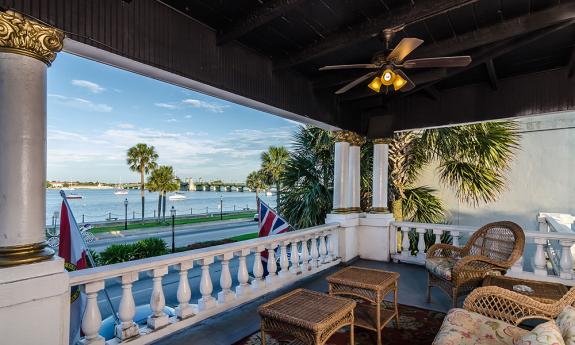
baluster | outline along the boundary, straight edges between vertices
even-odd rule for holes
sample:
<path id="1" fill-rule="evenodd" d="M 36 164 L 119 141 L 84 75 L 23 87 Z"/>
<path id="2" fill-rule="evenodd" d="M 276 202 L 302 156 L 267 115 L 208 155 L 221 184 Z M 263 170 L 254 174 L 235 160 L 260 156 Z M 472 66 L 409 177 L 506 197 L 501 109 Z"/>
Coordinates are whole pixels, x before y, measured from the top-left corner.
<path id="1" fill-rule="evenodd" d="M 130 272 L 125 274 L 121 277 L 122 289 L 122 295 L 119 307 L 118 314 L 121 324 L 116 326 L 114 335 L 122 341 L 139 335 L 139 330 L 137 325 L 133 320 L 136 311 L 134 299 L 132 293 L 132 283 L 138 280 L 138 272 Z"/>
<path id="2" fill-rule="evenodd" d="M 263 277 L 264 270 L 261 258 L 261 252 L 266 250 L 265 246 L 258 246 L 255 250 L 253 269 L 254 280 L 252 280 L 251 285 L 252 289 L 255 290 L 265 287 L 265 281 Z"/>
<path id="3" fill-rule="evenodd" d="M 433 229 L 432 231 L 434 235 L 435 239 L 435 244 L 437 244 L 441 243 L 441 236 L 443 232 L 443 230 L 441 229 Z"/>
<path id="4" fill-rule="evenodd" d="M 328 234 L 328 257 L 329 261 L 333 261 L 336 259 L 335 248 L 335 234 L 332 232 Z"/>
<path id="5" fill-rule="evenodd" d="M 560 277 L 564 279 L 573 279 L 573 257 L 571 252 L 571 248 L 574 242 L 570 240 L 560 240 L 559 242 L 562 248 L 561 252 L 560 267 Z"/>
<path id="6" fill-rule="evenodd" d="M 287 277 L 287 275 L 289 271 L 289 261 L 287 253 L 287 246 L 290 242 L 285 241 L 281 243 L 280 264 L 280 269 L 279 276 L 282 278 Z"/>
<path id="7" fill-rule="evenodd" d="M 213 287 L 211 278 L 209 270 L 210 264 L 214 263 L 214 257 L 207 257 L 209 258 L 200 259 L 199 262 L 201 266 L 200 292 L 202 296 L 198 301 L 198 310 L 201 311 L 213 308 L 216 304 L 215 298 L 211 295 L 213 291 Z"/>
<path id="8" fill-rule="evenodd" d="M 417 256 L 418 258 L 423 259 L 425 258 L 425 240 L 424 235 L 426 231 L 426 229 L 422 228 L 417 228 L 416 231 L 418 234 L 418 239 L 417 250 L 418 248 Z"/>
<path id="9" fill-rule="evenodd" d="M 317 235 L 315 235 L 311 240 L 311 247 L 312 265 L 312 269 L 317 269 L 319 266 L 319 253 L 317 241 Z"/>
<path id="10" fill-rule="evenodd" d="M 309 257 L 310 257 L 308 249 L 308 242 L 309 238 L 306 237 L 302 242 L 302 272 L 304 272 L 304 273 L 308 272 L 311 268 L 309 264 Z"/>
<path id="11" fill-rule="evenodd" d="M 402 237 L 402 241 L 401 256 L 406 258 L 411 256 L 411 250 L 410 246 L 409 233 L 410 229 L 407 227 L 401 227 Z"/>
<path id="12" fill-rule="evenodd" d="M 239 256 L 239 264 L 237 277 L 239 284 L 235 290 L 237 298 L 242 297 L 245 295 L 249 294 L 250 290 L 248 282 L 249 282 L 249 273 L 247 267 L 246 260 L 246 256 L 252 252 L 249 248 L 245 248 L 240 251 Z M 261 266 L 261 259 L 260 264 Z"/>
<path id="13" fill-rule="evenodd" d="M 535 238 L 534 241 L 536 245 L 536 250 L 534 259 L 534 263 L 535 267 L 534 270 L 534 274 L 540 276 L 547 276 L 546 259 L 544 253 L 544 245 L 546 245 L 547 241 L 545 238 Z"/>
<path id="14" fill-rule="evenodd" d="M 277 243 L 273 243 L 268 246 L 268 257 L 267 266 L 268 274 L 266 277 L 266 284 L 271 284 L 271 285 L 275 284 L 275 283 L 277 279 L 277 266 L 275 258 L 275 248 L 277 247 Z"/>
<path id="15" fill-rule="evenodd" d="M 458 231 L 450 231 L 450 232 L 452 239 L 452 245 L 458 247 L 460 246 L 459 239 L 460 241 L 460 232 Z"/>
<path id="16" fill-rule="evenodd" d="M 327 263 L 327 250 L 326 241 L 324 233 L 321 233 L 319 238 L 320 240 L 319 244 L 319 248 L 320 260 L 321 264 L 323 264 Z"/>
<path id="17" fill-rule="evenodd" d="M 522 272 L 523 270 L 523 261 L 524 259 L 522 254 L 520 257 L 513 265 L 510 269 L 511 272 Z"/>
<path id="18" fill-rule="evenodd" d="M 167 266 L 163 266 L 152 270 L 152 275 L 153 281 L 153 288 L 150 300 L 150 306 L 152 310 L 153 314 L 149 316 L 147 320 L 147 324 L 150 328 L 155 330 L 164 326 L 168 324 L 169 318 L 167 314 L 165 314 L 163 310 L 165 306 L 165 299 L 163 290 L 162 285 L 162 277 L 167 274 L 168 270 Z"/>
<path id="19" fill-rule="evenodd" d="M 188 270 L 193 267 L 193 261 L 187 261 L 176 266 L 179 271 L 179 282 L 177 292 L 177 299 L 179 304 L 176 308 L 176 316 L 180 319 L 184 319 L 194 315 L 193 311 L 189 302 L 191 298 L 191 289 L 189 284 L 188 275 Z"/>
<path id="20" fill-rule="evenodd" d="M 220 286 L 221 290 L 218 294 L 218 302 L 221 304 L 229 302 L 235 298 L 234 294 L 231 290 L 232 283 L 231 274 L 229 268 L 229 260 L 233 258 L 233 252 L 228 253 L 224 253 L 223 255 L 219 255 L 218 258 L 221 262 Z"/>
<path id="21" fill-rule="evenodd" d="M 102 321 L 101 315 L 97 301 L 98 292 L 104 288 L 104 281 L 99 281 L 97 282 L 89 283 L 82 287 L 87 296 L 86 308 L 83 316 L 81 328 L 85 336 L 81 343 L 85 345 L 105 345 L 105 340 L 99 333 Z"/>
<path id="22" fill-rule="evenodd" d="M 292 263 L 290 271 L 294 274 L 297 274 L 301 272 L 299 261 L 300 261 L 298 246 L 298 240 L 294 240 L 291 244 L 291 263 Z"/>

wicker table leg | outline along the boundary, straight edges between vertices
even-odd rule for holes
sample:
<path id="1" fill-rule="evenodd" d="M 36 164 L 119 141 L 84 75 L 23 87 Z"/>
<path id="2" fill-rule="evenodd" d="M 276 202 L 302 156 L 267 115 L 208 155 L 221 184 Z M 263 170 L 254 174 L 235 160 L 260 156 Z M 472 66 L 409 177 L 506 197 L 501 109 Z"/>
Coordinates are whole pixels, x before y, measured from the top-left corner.
<path id="1" fill-rule="evenodd" d="M 399 322 L 398 303 L 398 292 L 397 281 L 394 285 L 394 304 L 395 312 L 396 324 L 396 328 L 399 329 Z"/>
<path id="2" fill-rule="evenodd" d="M 381 331 L 382 333 L 381 326 L 381 305 L 382 301 L 378 301 L 380 302 L 376 304 L 376 325 L 377 341 L 377 345 L 382 345 L 382 338 Z"/>
<path id="3" fill-rule="evenodd" d="M 352 317 L 352 321 L 350 327 L 350 343 L 351 345 L 355 345 L 354 327 L 354 321 Z M 352 313 L 353 315 L 353 312 Z"/>
<path id="4" fill-rule="evenodd" d="M 264 327 L 264 323 L 262 318 L 262 321 L 260 323 L 261 341 L 261 345 L 266 345 L 266 341 Z"/>

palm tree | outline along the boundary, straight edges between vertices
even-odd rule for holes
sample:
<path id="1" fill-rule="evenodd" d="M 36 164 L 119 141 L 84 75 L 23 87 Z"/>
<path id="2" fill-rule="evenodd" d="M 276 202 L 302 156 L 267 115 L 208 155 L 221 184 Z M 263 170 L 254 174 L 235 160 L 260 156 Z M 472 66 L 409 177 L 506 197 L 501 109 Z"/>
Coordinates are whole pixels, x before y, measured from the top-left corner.
<path id="1" fill-rule="evenodd" d="M 158 211 L 158 220 L 160 217 L 160 213 L 164 214 L 162 217 L 165 222 L 166 202 L 166 193 L 176 191 L 179 189 L 180 184 L 174 174 L 173 168 L 170 166 L 160 166 L 153 170 L 152 171 L 150 176 L 148 179 L 148 187 L 150 191 L 155 191 L 159 192 Z M 163 201 L 163 209 L 162 206 L 162 199 Z"/>
<path id="2" fill-rule="evenodd" d="M 256 202 L 257 204 L 258 195 L 260 190 L 263 190 L 267 188 L 265 181 L 266 177 L 264 173 L 260 170 L 258 171 L 253 171 L 247 176 L 246 181 L 246 186 L 252 190 L 255 190 L 256 196 Z"/>
<path id="3" fill-rule="evenodd" d="M 139 143 L 127 150 L 127 163 L 131 171 L 139 172 L 141 179 L 140 185 L 142 220 L 144 220 L 145 202 L 145 198 L 144 194 L 145 188 L 145 175 L 149 173 L 152 170 L 156 168 L 157 164 L 158 155 L 155 150 L 154 146 L 149 146 L 143 143 Z"/>
<path id="4" fill-rule="evenodd" d="M 280 208 L 281 176 L 285 169 L 287 161 L 289 157 L 289 151 L 284 147 L 279 147 L 271 146 L 267 151 L 262 153 L 261 157 L 262 163 L 262 171 L 267 177 L 270 184 L 275 184 L 277 193 L 276 194 L 276 208 L 279 209 Z"/>

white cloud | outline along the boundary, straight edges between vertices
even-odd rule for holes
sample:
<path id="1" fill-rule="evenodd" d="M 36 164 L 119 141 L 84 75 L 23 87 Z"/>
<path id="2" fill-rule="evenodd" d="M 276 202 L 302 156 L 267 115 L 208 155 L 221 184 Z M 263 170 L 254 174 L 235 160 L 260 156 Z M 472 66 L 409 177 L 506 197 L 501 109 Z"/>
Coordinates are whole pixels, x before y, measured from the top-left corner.
<path id="1" fill-rule="evenodd" d="M 128 123 L 121 123 L 117 126 L 120 128 L 127 129 L 131 129 L 136 127 L 132 124 Z"/>
<path id="2" fill-rule="evenodd" d="M 106 90 L 98 84 L 90 81 L 84 80 L 72 80 L 72 84 L 79 87 L 85 88 L 92 92 L 93 93 L 100 93 Z"/>
<path id="3" fill-rule="evenodd" d="M 174 123 L 178 122 L 178 120 L 174 118 L 171 118 L 169 119 L 165 121 L 169 123 Z"/>
<path id="4" fill-rule="evenodd" d="M 167 103 L 163 103 L 162 102 L 158 103 L 154 103 L 154 105 L 157 107 L 169 109 L 176 109 L 177 107 L 175 105 Z"/>
<path id="5" fill-rule="evenodd" d="M 206 102 L 201 100 L 193 99 L 185 99 L 181 102 L 192 107 L 205 109 L 212 112 L 217 113 L 223 113 L 225 109 L 229 107 L 228 105 L 222 105 L 222 104 Z"/>
<path id="6" fill-rule="evenodd" d="M 63 105 L 73 108 L 85 111 L 102 112 L 112 112 L 112 107 L 106 104 L 98 104 L 88 100 L 80 98 L 70 97 L 54 94 L 48 94 L 48 97 L 52 98 L 56 103 Z"/>
<path id="7" fill-rule="evenodd" d="M 185 118 L 188 119 L 192 118 L 192 115 L 185 115 Z"/>

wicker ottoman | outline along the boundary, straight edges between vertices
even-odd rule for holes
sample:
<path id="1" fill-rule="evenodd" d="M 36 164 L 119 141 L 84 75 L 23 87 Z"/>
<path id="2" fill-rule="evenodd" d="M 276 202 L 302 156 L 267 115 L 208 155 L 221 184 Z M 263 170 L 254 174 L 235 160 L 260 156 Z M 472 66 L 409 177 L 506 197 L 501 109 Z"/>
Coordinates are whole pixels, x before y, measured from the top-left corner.
<path id="1" fill-rule="evenodd" d="M 339 329 L 346 326 L 350 326 L 350 344 L 354 344 L 354 333 L 353 329 L 355 301 L 341 297 L 331 296 L 318 292 L 302 289 L 297 289 L 260 306 L 257 310 L 261 317 L 261 329 L 262 345 L 265 345 L 265 332 L 279 332 L 293 336 L 305 344 L 314 345 L 322 345 Z"/>

